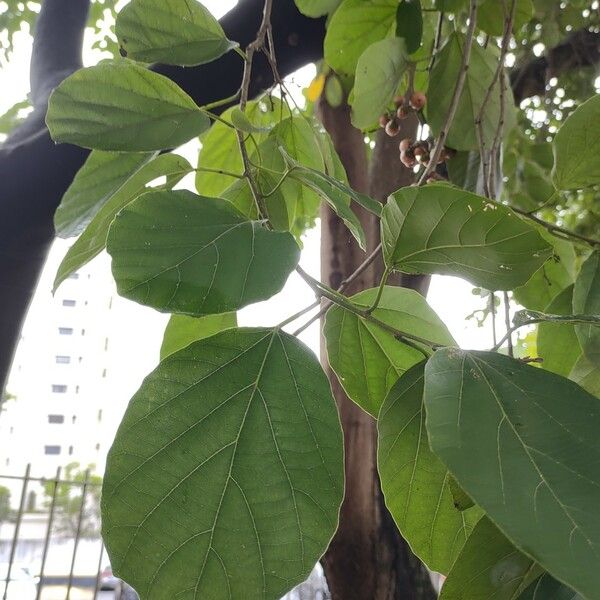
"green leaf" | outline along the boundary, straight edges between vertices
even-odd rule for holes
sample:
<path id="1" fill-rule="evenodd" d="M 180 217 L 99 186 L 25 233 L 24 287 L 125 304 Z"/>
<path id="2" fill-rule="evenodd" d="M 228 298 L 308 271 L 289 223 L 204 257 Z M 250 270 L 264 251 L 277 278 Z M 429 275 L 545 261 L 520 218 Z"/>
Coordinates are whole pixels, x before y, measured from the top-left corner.
<path id="1" fill-rule="evenodd" d="M 423 359 L 423 354 L 416 349 L 396 339 L 393 334 L 345 309 L 335 306 L 327 312 L 324 328 L 329 363 L 336 374 L 348 396 L 364 410 L 376 417 L 387 394 L 399 377 L 409 368 Z M 373 317 L 403 332 L 419 336 L 426 335 L 428 339 L 441 345 L 454 345 L 453 339 L 446 327 L 422 296 L 413 290 L 386 286 L 378 306 L 372 313 Z M 363 309 L 371 307 L 377 295 L 378 289 L 371 289 L 359 293 L 351 298 L 352 303 Z"/>
<path id="2" fill-rule="evenodd" d="M 348 197 L 368 211 L 378 216 L 382 215 L 382 205 L 378 202 L 370 197 L 355 191 L 350 187 L 338 178 L 329 176 L 328 174 L 304 167 L 298 165 L 283 153 L 289 167 L 294 167 L 292 177 L 310 182 L 311 184 L 322 189 L 323 193 L 327 192 L 333 205 L 343 202 L 342 197 Z"/>
<path id="3" fill-rule="evenodd" d="M 198 316 L 228 312 L 257 301 L 267 299 L 281 290 L 288 276 L 299 260 L 299 248 L 291 235 L 266 230 L 260 222 L 247 220 L 236 210 L 220 199 L 201 197 L 184 190 L 171 192 L 149 192 L 132 202 L 117 215 L 109 231 L 107 249 L 112 258 L 112 269 L 118 291 L 122 296 L 165 312 L 175 312 Z"/>
<path id="4" fill-rule="evenodd" d="M 600 133 L 597 125 L 600 119 L 600 95 L 596 94 L 577 108 L 566 120 L 560 128 L 553 141 L 554 165 L 552 174 L 554 184 L 558 190 L 569 190 L 585 188 L 600 183 Z"/>
<path id="5" fill-rule="evenodd" d="M 330 73 L 325 82 L 324 89 L 325 98 L 328 105 L 334 108 L 340 107 L 344 101 L 345 95 L 342 83 L 339 77 L 334 74 L 336 73 Z"/>
<path id="6" fill-rule="evenodd" d="M 306 16 L 316 18 L 331 13 L 336 10 L 341 1 L 342 0 L 294 0 L 300 12 Z"/>
<path id="7" fill-rule="evenodd" d="M 31 107 L 29 100 L 24 100 L 14 104 L 14 105 L 7 109 L 4 113 L 0 115 L 0 134 L 7 135 L 14 129 L 23 122 L 25 117 L 21 116 L 26 109 L 30 109 Z"/>
<path id="8" fill-rule="evenodd" d="M 575 364 L 569 376 L 570 379 L 574 381 L 587 391 L 600 399 L 600 366 L 597 361 L 593 362 L 584 355 L 581 355 Z"/>
<path id="9" fill-rule="evenodd" d="M 430 444 L 433 450 L 454 475 L 461 486 L 519 549 L 523 549 L 549 572 L 584 595 L 595 597 L 600 586 L 597 549 L 600 543 L 600 516 L 596 508 L 600 505 L 600 450 L 597 442 L 600 425 L 600 401 L 572 381 L 506 356 L 489 352 L 466 352 L 453 348 L 437 350 L 426 366 L 424 395 Z"/>
<path id="10" fill-rule="evenodd" d="M 600 315 L 600 251 L 595 250 L 584 263 L 575 284 L 573 295 L 573 313 L 579 313 Z M 584 355 L 594 363 L 600 364 L 600 328 L 591 325 L 577 325 L 575 329 Z"/>
<path id="11" fill-rule="evenodd" d="M 450 485 L 452 478 L 445 466 L 430 450 L 425 427 L 425 413 L 423 401 L 424 360 L 405 372 L 389 392 L 381 408 L 378 418 L 378 469 L 386 504 L 400 531 L 415 553 L 431 570 L 447 574 L 481 513 L 478 509 L 462 512 L 456 508 Z"/>
<path id="12" fill-rule="evenodd" d="M 536 581 L 531 584 L 519 598 L 518 600 L 584 600 L 584 598 L 576 592 L 554 579 L 546 572 Z"/>
<path id="13" fill-rule="evenodd" d="M 386 109 L 391 102 L 397 90 L 407 66 L 406 57 L 406 48 L 404 40 L 397 37 L 392 37 L 376 42 L 367 48 L 358 61 L 352 103 L 352 122 L 358 129 L 365 129 L 376 124 L 379 117 Z"/>
<path id="14" fill-rule="evenodd" d="M 450 182 L 464 190 L 476 193 L 481 192 L 480 177 L 481 165 L 480 156 L 478 151 L 459 151 L 446 162 Z"/>
<path id="15" fill-rule="evenodd" d="M 202 145 L 198 158 L 199 170 L 196 177 L 196 187 L 199 194 L 209 196 L 220 196 L 224 190 L 235 183 L 237 179 L 223 174 L 201 171 L 204 168 L 227 171 L 241 176 L 244 170 L 235 129 L 226 125 L 223 121 L 230 122 L 236 107 L 232 107 L 221 115 L 222 121 L 215 121 L 208 131 L 202 135 L 201 140 Z M 256 101 L 249 102 L 245 112 L 246 117 L 257 127 L 269 128 L 279 121 L 283 108 L 281 102 L 276 98 L 265 97 Z M 257 145 L 264 141 L 268 134 L 265 132 L 252 135 Z"/>
<path id="16" fill-rule="evenodd" d="M 231 117 L 231 121 L 235 128 L 246 133 L 268 133 L 271 129 L 267 127 L 259 127 L 251 123 L 249 119 L 243 111 L 237 107 L 233 107 L 230 117 Z"/>
<path id="17" fill-rule="evenodd" d="M 423 33 L 423 18 L 420 0 L 402 0 L 398 6 L 396 13 L 396 36 L 400 38 L 404 39 L 408 53 L 412 54 L 418 50 L 421 44 Z"/>
<path id="18" fill-rule="evenodd" d="M 454 119 L 447 136 L 447 145 L 458 150 L 477 150 L 479 146 L 475 122 L 488 89 L 492 82 L 497 67 L 498 55 L 491 47 L 484 49 L 475 42 L 472 47 L 470 63 L 466 76 L 464 88 L 460 97 Z M 449 37 L 434 65 L 429 81 L 428 97 L 436 100 L 428 103 L 427 110 L 428 122 L 433 131 L 437 135 L 445 122 L 461 66 L 465 41 L 464 35 L 454 31 Z M 486 106 L 482 122 L 483 135 L 487 148 L 491 147 L 500 121 L 500 84 L 498 80 L 495 85 Z M 512 96 L 509 92 L 505 97 L 505 120 L 504 132 L 509 131 L 515 121 Z"/>
<path id="19" fill-rule="evenodd" d="M 505 21 L 506 16 L 505 11 L 510 9 L 511 2 L 504 3 L 497 0 L 485 0 L 478 6 L 477 19 L 477 24 L 480 29 L 492 36 L 502 36 L 504 31 Z M 534 12 L 534 8 L 532 0 L 515 0 L 516 4 L 513 22 L 513 31 L 517 32 L 532 19 Z"/>
<path id="20" fill-rule="evenodd" d="M 174 148 L 188 141 L 209 127 L 210 123 L 208 118 L 185 92 L 167 78 L 128 61 L 101 63 L 92 67 L 81 69 L 63 81 L 51 94 L 46 121 L 53 140 L 100 150 L 136 152 Z"/>
<path id="21" fill-rule="evenodd" d="M 442 588 L 440 600 L 513 600 L 541 573 L 541 568 L 530 558 L 518 550 L 494 525 L 488 518 L 484 517 L 478 522 L 451 570 Z"/>
<path id="22" fill-rule="evenodd" d="M 476 195 L 444 184 L 431 184 L 426 186 L 404 188 L 393 194 L 384 208 L 382 218 L 382 235 L 384 259 L 389 267 L 407 272 L 453 275 L 463 277 L 475 285 L 491 290 L 508 290 L 526 282 L 551 254 L 551 248 L 535 229 L 507 208 Z"/>
<path id="23" fill-rule="evenodd" d="M 219 314 L 209 315 L 202 317 L 190 317 L 186 315 L 172 315 L 166 327 L 160 351 L 160 359 L 163 360 L 168 356 L 184 348 L 193 342 L 210 337 L 225 330 L 237 327 L 237 314 L 234 312 Z"/>
<path id="24" fill-rule="evenodd" d="M 228 40 L 221 26 L 208 9 L 195 0 L 133 0 L 117 14 L 115 30 L 122 53 L 129 58 L 147 63 L 158 62 L 174 65 L 193 66 L 212 61 L 238 45 Z"/>
<path id="25" fill-rule="evenodd" d="M 537 346 L 538 354 L 543 360 L 543 368 L 547 370 L 563 376 L 568 377 L 577 360 L 581 354 L 581 349 L 576 335 L 574 326 L 570 324 L 541 323 L 538 327 L 537 338 Z M 548 312 L 560 315 L 571 314 L 572 308 L 573 284 L 563 290 L 547 307 Z"/>
<path id="26" fill-rule="evenodd" d="M 388 36 L 393 31 L 398 0 L 344 0 L 329 21 L 324 43 L 324 54 L 326 62 L 337 72 L 348 75 L 354 75 L 360 55 L 372 44 Z"/>
<path id="27" fill-rule="evenodd" d="M 102 497 L 103 535 L 115 574 L 134 586 L 142 598 L 219 598 L 276 600 L 308 576 L 336 530 L 343 493 L 343 453 L 341 429 L 329 383 L 315 356 L 301 342 L 277 329 L 234 329 L 192 344 L 166 358 L 147 378 L 130 402 L 109 455 Z"/>
<path id="28" fill-rule="evenodd" d="M 137 173 L 153 158 L 154 154 L 126 153 L 113 153 L 98 151 L 93 151 L 76 175 L 63 197 L 54 217 L 55 232 L 60 237 L 66 238 L 78 235 L 89 223 L 105 203 L 115 194 L 125 187 L 137 190 L 137 186 L 130 181 L 136 178 Z"/>
<path id="29" fill-rule="evenodd" d="M 158 156 L 145 164 L 134 173 L 127 182 L 114 192 L 111 196 L 99 209 L 91 221 L 80 236 L 69 249 L 59 268 L 55 279 L 53 291 L 55 291 L 64 280 L 99 254 L 105 248 L 109 229 L 117 213 L 145 190 L 145 185 L 161 176 L 167 176 L 169 188 L 173 186 L 185 175 L 193 170 L 187 160 L 180 156 L 170 153 Z M 87 189 L 83 186 L 82 193 Z"/>
<path id="30" fill-rule="evenodd" d="M 541 311 L 545 311 L 548 306 L 559 293 L 574 282 L 575 278 L 577 257 L 572 243 L 568 241 L 559 239 L 541 228 L 537 229 L 541 236 L 553 249 L 553 256 L 542 265 L 524 285 L 517 288 L 513 291 L 514 299 L 526 308 Z"/>

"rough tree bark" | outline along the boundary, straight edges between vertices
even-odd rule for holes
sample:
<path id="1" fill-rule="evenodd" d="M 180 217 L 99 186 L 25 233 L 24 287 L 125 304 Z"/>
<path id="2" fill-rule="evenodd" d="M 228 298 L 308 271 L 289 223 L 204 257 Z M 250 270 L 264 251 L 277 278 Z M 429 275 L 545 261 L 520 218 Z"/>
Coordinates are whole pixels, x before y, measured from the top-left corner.
<path id="1" fill-rule="evenodd" d="M 377 435 L 375 420 L 356 405 L 348 398 L 326 361 L 326 350 L 322 342 L 322 356 L 338 407 L 344 433 L 346 492 L 340 515 L 340 525 L 322 562 L 333 600 L 429 600 L 436 597 L 427 573 L 401 536 L 384 504 L 376 467 Z M 412 182 L 411 173 L 399 164 L 397 143 L 380 135 L 369 172 L 363 135 L 351 126 L 348 106 L 332 108 L 322 101 L 319 108 L 320 116 L 346 169 L 351 186 L 358 191 L 369 193 L 382 200 L 392 191 Z M 321 210 L 321 275 L 324 282 L 336 289 L 366 258 L 341 220 L 328 207 Z M 358 207 L 358 214 L 370 244 L 368 251 L 372 251 L 379 242 L 379 223 L 374 216 Z M 377 285 L 382 268 L 376 263 L 355 280 L 348 294 Z M 424 290 L 427 284 L 421 279 L 399 282 Z M 414 136 L 415 122 L 406 125 L 405 134 Z"/>

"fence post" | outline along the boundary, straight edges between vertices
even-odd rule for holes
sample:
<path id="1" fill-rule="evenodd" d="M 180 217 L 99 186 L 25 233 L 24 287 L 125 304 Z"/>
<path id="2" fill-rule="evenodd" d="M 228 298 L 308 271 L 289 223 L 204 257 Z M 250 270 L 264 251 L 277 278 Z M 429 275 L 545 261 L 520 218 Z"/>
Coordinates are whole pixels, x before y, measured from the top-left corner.
<path id="1" fill-rule="evenodd" d="M 53 488 L 46 535 L 43 551 L 39 575 L 39 582 L 36 596 L 36 600 L 40 600 L 43 587 L 43 584 L 45 568 L 49 547 L 51 537 L 55 511 L 56 499 L 61 473 L 61 467 L 58 467 L 55 478 Z"/>
<path id="2" fill-rule="evenodd" d="M 88 468 L 85 473 L 85 477 L 82 489 L 81 505 L 79 511 L 76 535 L 74 542 L 74 546 L 69 576 L 66 598 L 66 600 L 70 600 L 70 596 L 72 587 L 75 564 L 82 524 L 85 508 L 86 499 L 88 486 L 89 484 L 90 471 Z"/>
<path id="3" fill-rule="evenodd" d="M 30 475 L 31 465 L 27 464 L 24 477 L 18 513 L 17 516 L 11 548 L 3 596 L 3 600 L 7 600 L 8 590 L 17 546 L 19 533 L 25 506 L 27 490 Z"/>

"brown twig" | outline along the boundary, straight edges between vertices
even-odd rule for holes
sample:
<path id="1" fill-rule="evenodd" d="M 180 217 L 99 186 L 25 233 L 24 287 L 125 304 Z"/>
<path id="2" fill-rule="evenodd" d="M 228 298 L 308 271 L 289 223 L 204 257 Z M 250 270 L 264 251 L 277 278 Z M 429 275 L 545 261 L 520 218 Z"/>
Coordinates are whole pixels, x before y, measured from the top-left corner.
<path id="1" fill-rule="evenodd" d="M 510 332 L 511 327 L 510 302 L 508 292 L 504 291 L 503 294 L 504 305 L 505 317 L 505 324 L 508 335 L 507 342 L 508 340 L 508 354 L 510 357 L 514 357 L 514 352 L 513 347 L 512 336 Z"/>
<path id="2" fill-rule="evenodd" d="M 462 62 L 446 118 L 439 134 L 433 150 L 430 155 L 429 163 L 419 178 L 418 185 L 423 185 L 427 180 L 430 174 L 435 170 L 445 144 L 449 129 L 453 122 L 464 86 L 469 65 L 471 52 L 476 24 L 477 12 L 477 0 L 470 0 L 469 23 L 465 40 L 465 45 Z"/>

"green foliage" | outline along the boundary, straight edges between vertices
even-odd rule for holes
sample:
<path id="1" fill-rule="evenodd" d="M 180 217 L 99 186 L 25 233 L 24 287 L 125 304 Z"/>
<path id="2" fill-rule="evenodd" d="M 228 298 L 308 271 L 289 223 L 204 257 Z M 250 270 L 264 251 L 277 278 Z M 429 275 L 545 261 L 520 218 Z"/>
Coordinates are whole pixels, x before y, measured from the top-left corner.
<path id="1" fill-rule="evenodd" d="M 0 524 L 8 519 L 11 513 L 11 502 L 10 504 L 11 495 L 10 490 L 4 486 L 0 486 Z"/>
<path id="2" fill-rule="evenodd" d="M 430 444 L 464 489 L 514 543 L 549 571 L 583 594 L 593 598 L 600 585 L 594 548 L 600 538 L 600 522 L 585 515 L 593 515 L 600 498 L 600 473 L 597 468 L 600 452 L 596 442 L 600 418 L 600 404 L 597 399 L 569 380 L 496 353 L 486 352 L 466 352 L 450 348 L 436 352 L 426 366 L 424 395 Z"/>
<path id="3" fill-rule="evenodd" d="M 103 532 L 115 573 L 129 580 L 144 598 L 172 597 L 192 593 L 201 597 L 276 598 L 307 577 L 335 531 L 343 492 L 342 440 L 339 422 L 328 382 L 315 356 L 294 338 L 276 329 L 235 329 L 195 343 L 167 357 L 145 382 L 130 403 L 109 456 L 103 499 Z M 148 544 L 161 540 L 149 554 Z"/>
<path id="4" fill-rule="evenodd" d="M 467 540 L 461 553 L 454 564 L 442 589 L 440 600 L 488 600 L 492 597 L 496 600 L 512 600 L 519 597 L 519 593 L 523 590 L 543 571 L 531 558 L 517 549 L 494 525 L 488 518 L 484 517 L 480 520 Z"/>
<path id="5" fill-rule="evenodd" d="M 555 160 L 553 172 L 553 180 L 556 187 L 563 190 L 578 189 L 587 187 L 600 183 L 600 135 L 597 124 L 600 119 L 600 95 L 596 95 L 585 102 L 572 113 L 561 127 L 555 138 L 553 147 Z"/>
<path id="6" fill-rule="evenodd" d="M 394 331 L 417 335 L 426 332 L 429 339 L 440 345 L 453 345 L 453 339 L 446 327 L 420 294 L 412 290 L 386 286 L 376 308 L 368 315 L 357 314 L 337 305 L 328 311 L 323 332 L 327 342 L 328 360 L 349 397 L 370 414 L 377 416 L 385 397 L 400 375 L 423 358 L 425 351 L 397 340 Z M 373 306 L 377 296 L 377 288 L 358 293 L 351 298 L 354 305 L 363 311 Z M 368 318 L 373 318 L 392 329 L 388 330 Z"/>
<path id="7" fill-rule="evenodd" d="M 440 184 L 421 187 L 404 188 L 392 195 L 382 214 L 382 235 L 384 259 L 389 267 L 407 272 L 448 274 L 462 276 L 474 284 L 490 290 L 511 289 L 526 282 L 550 255 L 550 247 L 532 227 L 508 209 L 487 199 L 447 185 Z"/>
<path id="8" fill-rule="evenodd" d="M 497 54 L 489 47 L 485 49 L 477 44 L 472 46 L 469 68 L 466 75 L 465 87 L 459 99 L 456 115 L 448 132 L 447 144 L 457 150 L 475 150 L 479 147 L 476 124 L 477 119 L 488 89 L 492 84 L 497 65 Z M 454 91 L 455 83 L 460 71 L 466 38 L 461 33 L 453 33 L 449 37 L 434 66 L 429 81 L 428 97 L 436 99 L 427 107 L 427 115 L 429 124 L 435 133 L 439 133 L 447 114 Z M 501 104 L 500 82 L 496 81 L 491 92 L 482 121 L 483 138 L 487 147 L 491 146 L 497 133 L 501 114 Z M 514 122 L 514 107 L 510 93 L 504 95 L 504 128 L 501 133 L 509 131 Z"/>
<path id="9" fill-rule="evenodd" d="M 148 63 L 155 62 L 187 66 L 192 66 L 212 61 L 238 45 L 227 39 L 221 26 L 208 9 L 195 0 L 133 0 L 117 15 L 116 32 L 123 55 L 135 60 Z"/>
<path id="10" fill-rule="evenodd" d="M 358 60 L 352 105 L 352 122 L 357 128 L 364 129 L 375 124 L 380 116 L 391 102 L 398 88 L 405 71 L 407 64 L 405 56 L 406 48 L 404 41 L 398 37 L 393 37 L 376 42 L 367 48 Z"/>
<path id="11" fill-rule="evenodd" d="M 348 92 L 354 125 L 369 131 L 396 95 L 429 89 L 420 118 L 419 161 L 415 152 L 415 184 L 394 192 L 385 204 L 353 189 L 331 140 L 313 116 L 319 111 L 291 106 L 288 88 L 278 83 L 250 102 L 245 78 L 239 102 L 216 117 L 167 79 L 125 58 L 81 70 L 64 81 L 52 95 L 47 119 L 53 139 L 95 149 L 65 195 L 54 219 L 59 236 L 79 236 L 60 266 L 55 286 L 107 247 L 119 294 L 172 315 L 164 335 L 160 362 L 131 401 L 109 457 L 103 499 L 103 532 L 114 570 L 139 590 L 142 599 L 186 597 L 277 600 L 308 574 L 335 532 L 343 491 L 343 436 L 328 381 L 316 358 L 282 327 L 303 317 L 305 310 L 270 329 L 237 327 L 237 309 L 277 295 L 294 268 L 306 280 L 326 311 L 324 331 L 329 363 L 350 399 L 377 420 L 379 476 L 387 505 L 403 536 L 429 568 L 448 574 L 442 600 L 597 598 L 600 488 L 600 368 L 597 119 L 592 75 L 565 74 L 557 85 L 548 80 L 548 99 L 533 98 L 514 108 L 499 40 L 506 25 L 503 3 L 481 0 L 471 41 L 465 0 L 296 0 L 301 11 L 310 16 L 328 15 L 324 66 L 308 94 L 343 110 Z M 386 285 L 393 272 L 457 275 L 479 286 L 490 313 L 503 304 L 493 290 L 509 291 L 527 309 L 514 314 L 514 326 L 540 324 L 513 346 L 532 358 L 514 359 L 500 341 L 491 352 L 463 352 L 425 299 L 415 291 Z M 194 66 L 215 59 L 235 46 L 199 2 L 133 0 L 120 14 L 116 28 L 123 51 L 132 59 Z M 377 247 L 372 225 L 380 220 L 384 273 L 377 287 L 349 296 L 297 269 L 302 236 L 327 204 L 349 229 L 344 244 L 353 236 L 362 250 Z M 535 46 L 594 22 L 584 0 L 557 7 L 557 2 L 518 0 L 509 50 L 521 65 Z M 197 170 L 168 149 L 201 135 Z M 378 248 L 341 287 L 371 280 Z M 254 50 L 269 51 L 271 33 L 265 20 Z M 470 39 L 471 59 L 462 91 L 456 86 Z M 197 193 L 173 187 L 195 169 Z M 485 197 L 483 181 L 493 166 L 497 183 Z M 71 495 L 64 502 L 65 515 L 82 506 Z M 437 173 L 431 173 L 434 148 L 442 149 Z M 372 159 L 373 135 L 366 133 L 364 153 Z M 375 158 L 370 165 L 375 177 L 387 177 Z M 454 185 L 427 182 L 446 173 Z M 216 110 L 233 102 L 229 97 L 211 105 Z M 336 146 L 345 156 L 344 140 L 336 137 Z"/>
<path id="12" fill-rule="evenodd" d="M 48 127 L 54 141 L 71 143 L 98 150 L 137 152 L 167 149 L 184 143 L 208 128 L 209 120 L 188 95 L 175 84 L 165 77 L 129 62 L 108 62 L 77 71 L 61 83 L 51 95 L 47 116 Z"/>
<path id="13" fill-rule="evenodd" d="M 67 191 L 55 215 L 55 223 L 61 214 L 61 226 L 70 231 L 82 224 L 82 216 L 87 220 L 94 211 L 94 216 L 68 251 L 58 269 L 54 284 L 54 291 L 70 275 L 89 262 L 105 249 L 109 228 L 118 212 L 147 189 L 145 185 L 161 176 L 166 176 L 167 181 L 164 187 L 170 189 L 187 173 L 193 169 L 184 158 L 174 154 L 159 155 L 148 162 L 144 156 L 144 164 L 134 172 L 130 172 L 128 178 L 123 177 L 109 186 L 92 185 L 82 184 L 82 181 L 93 183 L 95 168 L 89 176 L 75 178 L 72 185 Z M 90 159 L 97 165 L 93 152 L 80 171 L 88 173 Z M 130 156 L 138 157 L 137 161 L 141 160 L 139 155 L 119 155 L 125 163 L 132 163 Z M 115 163 L 102 161 L 102 171 L 106 173 L 106 165 Z"/>
<path id="14" fill-rule="evenodd" d="M 425 424 L 425 412 L 423 404 L 424 362 L 420 362 L 405 372 L 389 392 L 378 415 L 378 467 L 386 503 L 403 536 L 409 543 L 414 552 L 424 561 L 431 570 L 447 574 L 482 513 L 478 508 L 472 508 L 463 512 L 456 506 L 451 484 L 452 477 L 446 468 L 430 449 Z"/>
<path id="15" fill-rule="evenodd" d="M 123 296 L 165 312 L 174 312 L 198 316 L 232 311 L 251 303 L 268 298 L 280 290 L 299 259 L 299 248 L 290 234 L 266 231 L 259 222 L 248 220 L 221 200 L 199 196 L 183 190 L 178 191 L 149 192 L 130 203 L 117 214 L 108 234 L 107 249 L 112 258 L 112 269 L 119 293 Z"/>
<path id="16" fill-rule="evenodd" d="M 166 327 L 160 352 L 160 358 L 161 360 L 196 341 L 210 337 L 227 329 L 235 328 L 237 325 L 237 316 L 235 312 L 228 313 L 208 315 L 204 317 L 191 317 L 184 315 L 172 315 Z"/>

